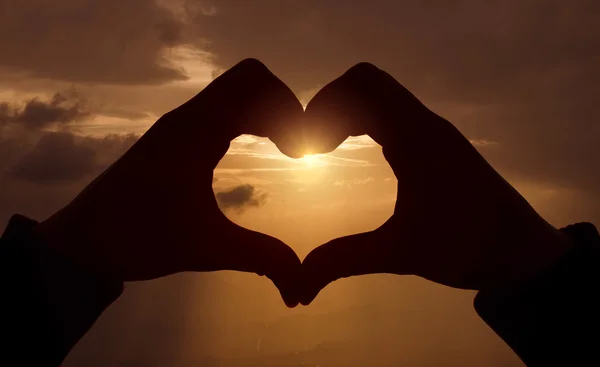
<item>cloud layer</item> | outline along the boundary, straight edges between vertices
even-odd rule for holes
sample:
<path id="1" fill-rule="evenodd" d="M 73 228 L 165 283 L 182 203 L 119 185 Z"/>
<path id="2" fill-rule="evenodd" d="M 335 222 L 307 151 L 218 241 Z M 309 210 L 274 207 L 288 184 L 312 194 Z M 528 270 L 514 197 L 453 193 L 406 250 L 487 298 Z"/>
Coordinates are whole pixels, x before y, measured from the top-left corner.
<path id="1" fill-rule="evenodd" d="M 50 3 L 44 0 L 12 1 L 0 1 L 0 47 L 3 51 L 0 66 L 25 73 L 36 77 L 90 83 L 133 84 L 152 84 L 185 79 L 186 73 L 168 62 L 168 49 L 182 42 L 182 25 L 171 11 L 150 0 L 135 0 L 125 1 L 113 0 L 103 1 L 87 0 L 83 1 L 59 0 Z"/>
<path id="2" fill-rule="evenodd" d="M 239 213 L 250 207 L 257 207 L 263 205 L 266 201 L 268 194 L 259 192 L 253 185 L 247 184 L 243 184 L 223 191 L 216 192 L 215 196 L 220 207 L 224 210 L 233 210 Z"/>
<path id="3" fill-rule="evenodd" d="M 97 137 L 78 134 L 77 131 L 80 124 L 93 117 L 83 97 L 74 91 L 55 93 L 51 98 L 45 99 L 38 97 L 15 103 L 0 102 L 0 193 L 0 223 L 4 223 L 14 212 L 30 215 L 37 219 L 43 219 L 67 203 L 94 177 L 100 173 L 119 157 L 137 140 L 138 136 L 131 134 L 120 135 L 112 134 Z"/>
<path id="4" fill-rule="evenodd" d="M 26 101 L 22 106 L 18 106 L 5 102 L 0 102 L 0 126 L 13 124 L 28 130 L 38 130 L 57 125 L 64 125 L 79 121 L 89 116 L 89 112 L 85 108 L 84 103 L 78 95 L 72 92 L 68 94 L 58 92 L 54 94 L 49 101 L 43 101 L 38 98 L 34 98 Z"/>

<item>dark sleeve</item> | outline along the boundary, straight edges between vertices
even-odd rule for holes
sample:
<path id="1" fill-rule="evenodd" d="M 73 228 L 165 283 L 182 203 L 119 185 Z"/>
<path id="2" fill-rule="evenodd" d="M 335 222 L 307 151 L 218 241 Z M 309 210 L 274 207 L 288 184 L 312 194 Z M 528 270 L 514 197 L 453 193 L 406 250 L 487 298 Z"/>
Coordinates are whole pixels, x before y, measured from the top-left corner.
<path id="1" fill-rule="evenodd" d="M 15 366 L 59 366 L 70 350 L 91 327 L 103 311 L 121 295 L 124 283 L 100 278 L 77 267 L 65 258 L 46 247 L 33 234 L 33 229 L 37 222 L 16 214 L 11 219 L 4 233 L 0 239 L 0 284 L 2 291 L 0 306 L 1 341 L 0 346 L 0 365 Z"/>
<path id="2" fill-rule="evenodd" d="M 534 280 L 511 289 L 497 290 L 483 290 L 478 293 L 474 300 L 475 309 L 482 319 L 515 351 L 527 366 L 600 366 L 600 237 L 595 227 L 589 223 L 579 223 L 560 230 L 571 236 L 575 245 L 557 264 Z"/>

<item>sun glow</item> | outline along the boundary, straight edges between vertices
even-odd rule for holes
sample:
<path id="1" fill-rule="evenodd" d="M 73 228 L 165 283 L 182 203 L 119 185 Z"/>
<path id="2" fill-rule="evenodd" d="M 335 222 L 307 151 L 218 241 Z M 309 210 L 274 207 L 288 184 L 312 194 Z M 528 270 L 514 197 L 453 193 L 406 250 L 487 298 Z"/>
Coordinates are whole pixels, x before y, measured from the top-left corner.
<path id="1" fill-rule="evenodd" d="M 298 159 L 305 164 L 307 168 L 314 168 L 321 167 L 326 165 L 326 161 L 323 159 L 322 154 L 305 154 L 302 158 Z"/>

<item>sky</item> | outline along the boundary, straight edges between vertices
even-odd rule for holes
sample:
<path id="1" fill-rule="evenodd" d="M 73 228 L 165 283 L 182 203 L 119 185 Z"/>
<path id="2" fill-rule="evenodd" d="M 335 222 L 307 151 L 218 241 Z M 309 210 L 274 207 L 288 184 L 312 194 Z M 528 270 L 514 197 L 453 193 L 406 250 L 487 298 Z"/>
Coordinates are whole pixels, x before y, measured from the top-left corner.
<path id="1" fill-rule="evenodd" d="M 600 222 L 600 90 L 600 3 L 593 0 L 454 1 L 436 0 L 381 0 L 359 1 L 329 0 L 101 0 L 0 0 L 0 227 L 16 212 L 42 221 L 65 204 L 136 141 L 158 117 L 192 97 L 225 70 L 246 57 L 258 58 L 289 86 L 304 104 L 322 87 L 358 62 L 368 61 L 390 73 L 434 111 L 451 121 L 544 218 L 557 227 L 579 221 Z M 216 273 L 212 274 L 182 274 L 151 282 L 133 283 L 68 357 L 74 366 L 83 361 L 147 361 L 204 358 L 273 356 L 317 349 L 315 358 L 326 358 L 319 346 L 331 342 L 351 343 L 333 347 L 357 354 L 353 360 L 377 355 L 379 364 L 430 366 L 442 355 L 447 366 L 519 366 L 523 365 L 472 310 L 473 292 L 452 290 L 414 277 L 369 276 L 338 281 L 323 291 L 312 306 L 287 310 L 269 281 L 249 274 Z M 335 237 L 375 229 L 391 215 L 396 195 L 395 178 L 378 145 L 367 136 L 351 137 L 332 153 L 298 160 L 285 157 L 267 138 L 242 135 L 235 140 L 215 171 L 214 191 L 223 211 L 237 224 L 281 238 L 303 258 L 314 247 Z"/>

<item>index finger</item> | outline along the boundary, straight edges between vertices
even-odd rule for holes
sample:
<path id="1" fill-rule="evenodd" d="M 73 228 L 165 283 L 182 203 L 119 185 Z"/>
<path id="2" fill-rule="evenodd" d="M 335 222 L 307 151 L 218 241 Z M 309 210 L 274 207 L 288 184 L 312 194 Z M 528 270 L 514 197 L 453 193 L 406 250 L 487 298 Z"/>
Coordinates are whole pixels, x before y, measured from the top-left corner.
<path id="1" fill-rule="evenodd" d="M 240 135 L 249 134 L 264 137 L 274 137 L 280 141 L 286 141 L 284 149 L 292 151 L 297 140 L 284 137 L 290 127 L 300 123 L 303 112 L 302 105 L 291 90 L 261 62 L 255 59 L 245 59 L 218 77 L 191 99 L 162 117 L 171 124 L 178 124 L 178 134 L 193 136 L 203 135 L 207 144 L 215 145 L 221 147 Z"/>
<path id="2" fill-rule="evenodd" d="M 341 76 L 330 83 L 318 92 L 308 105 L 306 109 L 306 125 L 316 135 L 321 136 L 320 152 L 328 152 L 333 150 L 349 136 L 368 135 L 382 146 L 401 135 L 407 135 L 407 122 L 426 117 L 432 113 L 410 92 L 389 74 L 373 65 L 368 63 L 361 63 L 352 67 Z"/>

